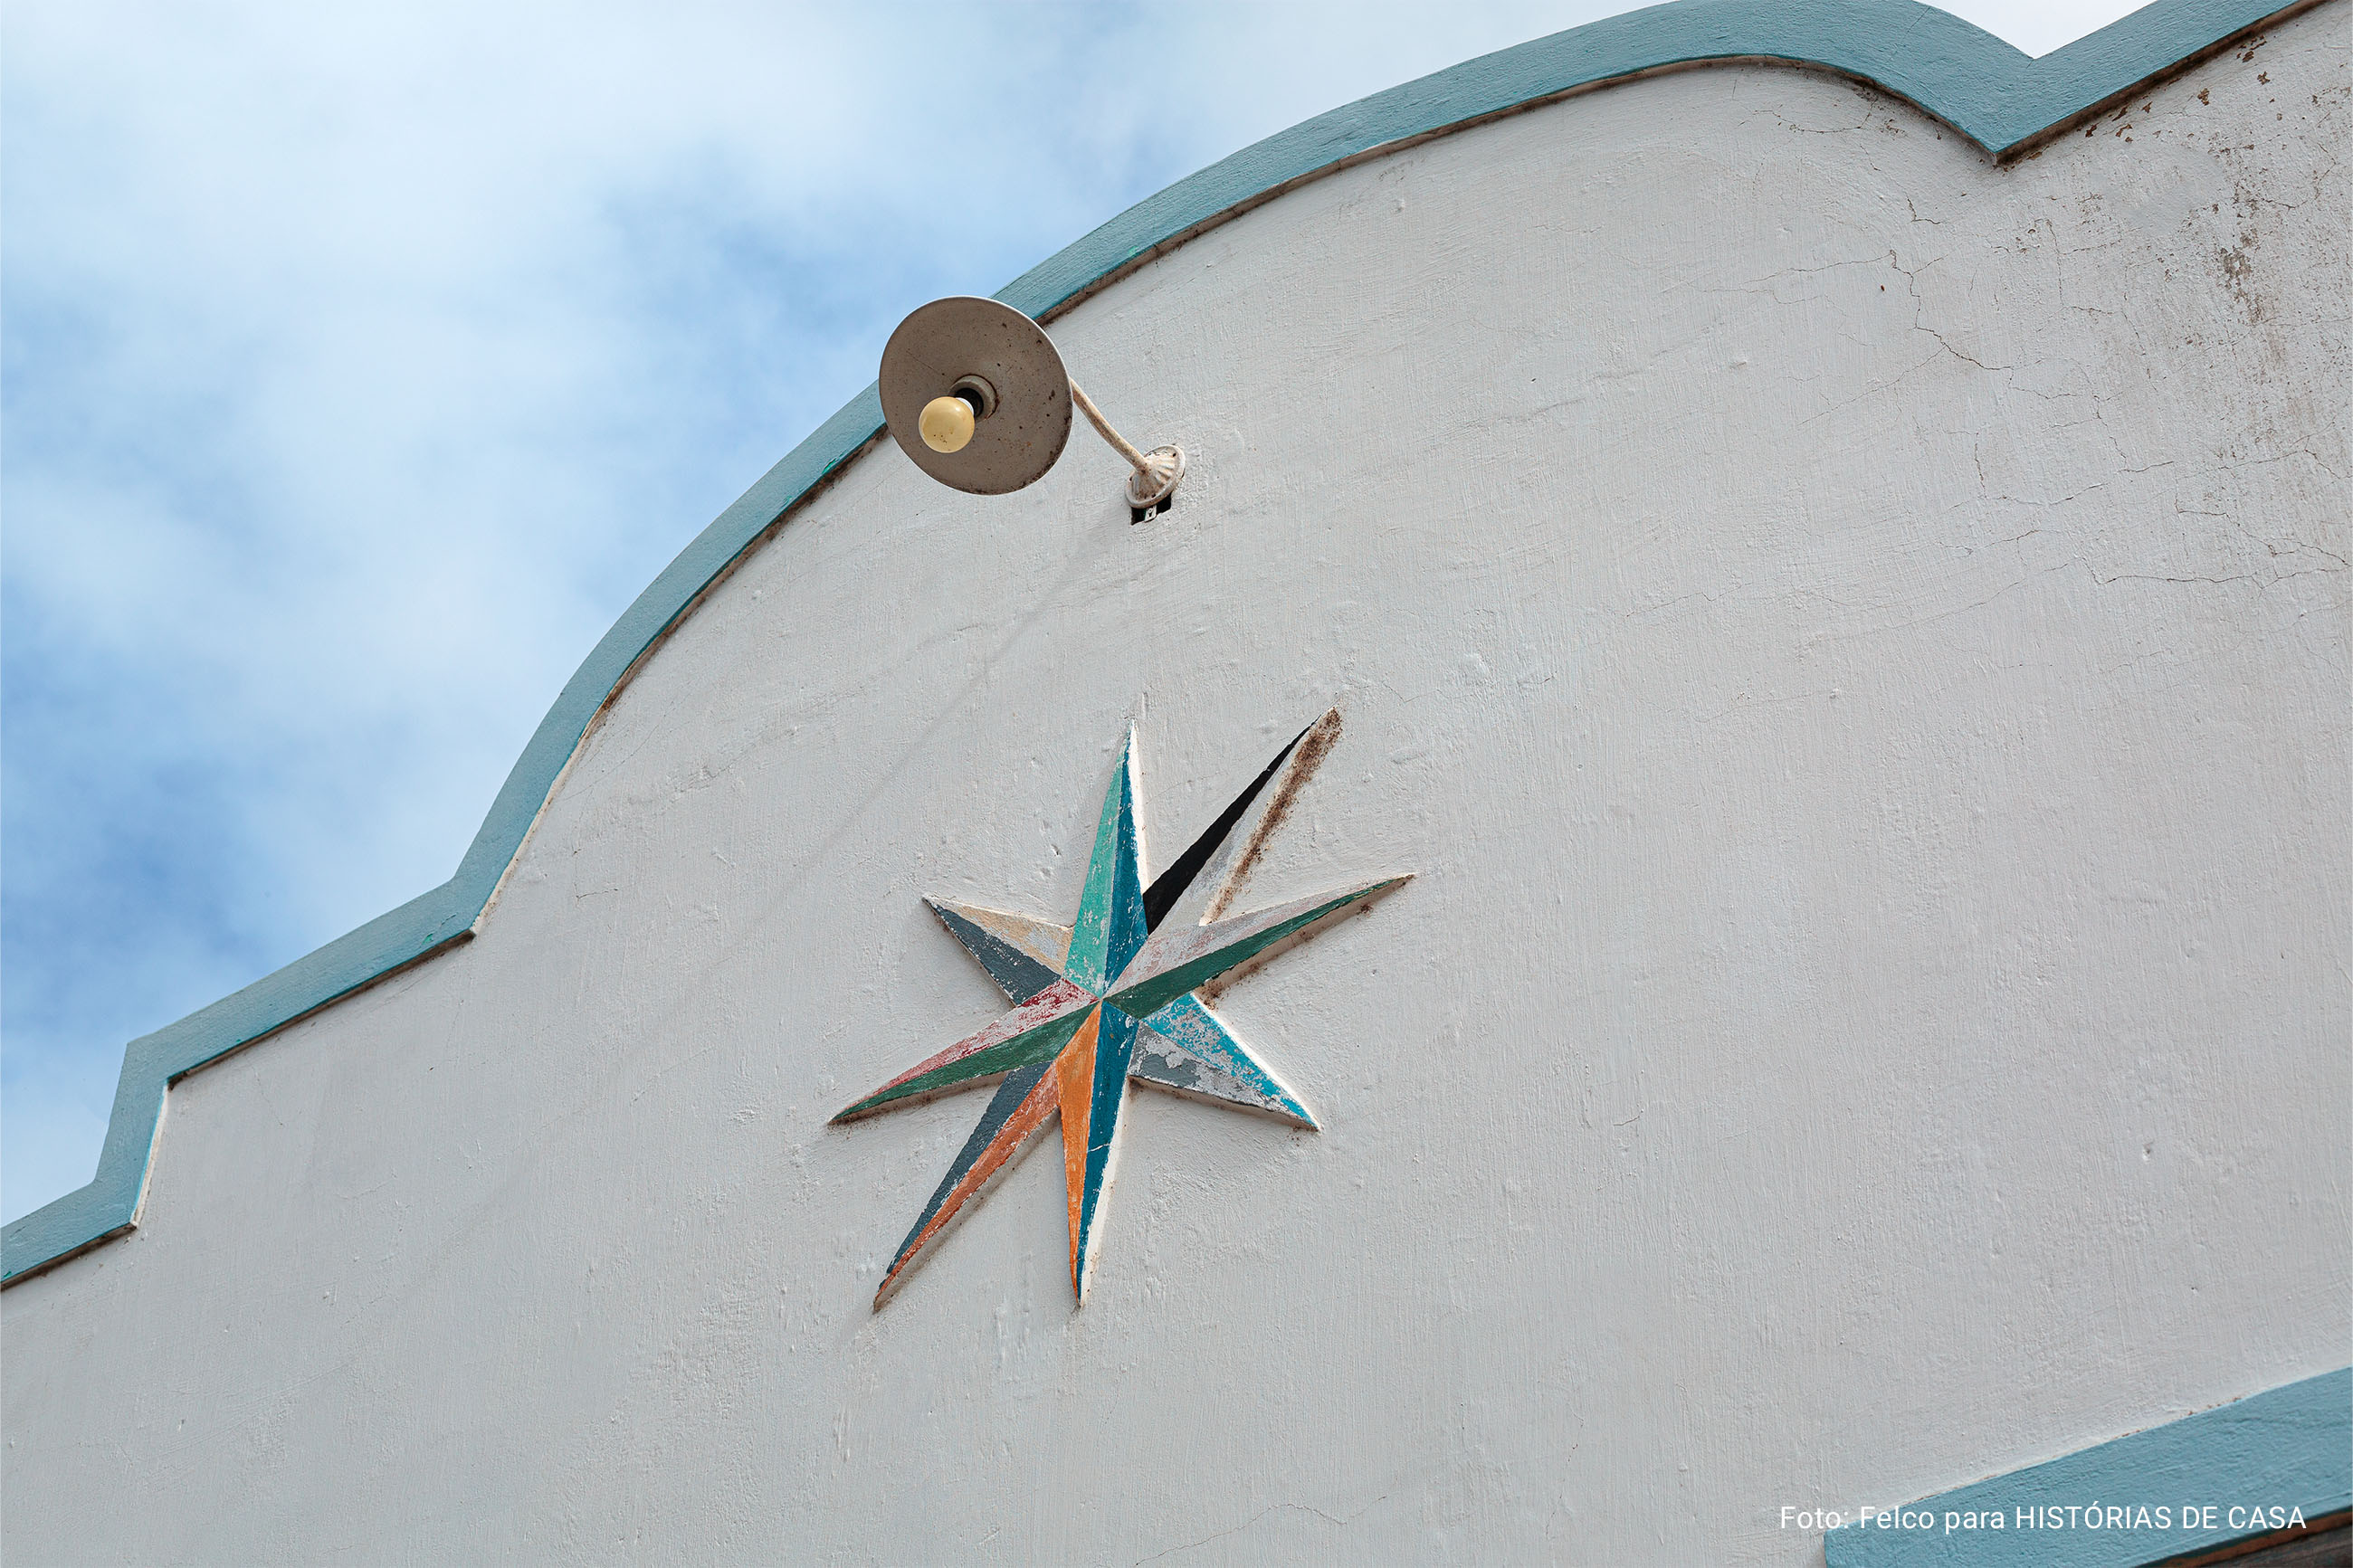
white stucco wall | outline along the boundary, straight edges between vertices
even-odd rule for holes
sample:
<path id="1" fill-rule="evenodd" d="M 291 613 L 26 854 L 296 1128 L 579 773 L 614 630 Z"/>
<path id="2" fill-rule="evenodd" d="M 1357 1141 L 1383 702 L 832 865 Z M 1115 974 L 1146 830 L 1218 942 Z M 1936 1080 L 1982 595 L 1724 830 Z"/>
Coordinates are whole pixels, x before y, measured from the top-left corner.
<path id="1" fill-rule="evenodd" d="M 957 496 L 877 449 L 727 579 L 626 690 L 569 772 L 478 939 L 180 1084 L 139 1230 L 4 1294 L 8 1562 L 684 1561 L 1818 1563 L 1779 1507 L 1898 1502 L 2344 1363 L 2349 1299 L 2346 519 L 2346 7 L 2333 3 L 2007 170 L 1898 103 L 1793 69 L 1710 68 L 1600 91 L 1356 167 L 1250 212 L 1090 300 L 1053 329 L 1077 375 L 1129 431 L 1194 454 L 1176 510 L 1131 528 L 1112 458 L 1082 432 L 1044 483 L 1002 500 Z M 878 1274 L 981 1108 L 972 1094 L 834 1129 L 839 1105 L 994 1016 L 997 994 L 918 903 L 929 892 L 1068 920 L 1111 747 L 1139 702 L 1147 852 L 1162 864 L 1291 731 L 1336 700 L 1347 727 L 1249 901 L 1410 868 L 1409 888 L 1228 991 L 1219 1007 L 1324 1119 L 1316 1134 L 1137 1089 L 1088 1306 L 1070 1304 L 1059 1157 L 1029 1159 L 878 1314 Z"/>

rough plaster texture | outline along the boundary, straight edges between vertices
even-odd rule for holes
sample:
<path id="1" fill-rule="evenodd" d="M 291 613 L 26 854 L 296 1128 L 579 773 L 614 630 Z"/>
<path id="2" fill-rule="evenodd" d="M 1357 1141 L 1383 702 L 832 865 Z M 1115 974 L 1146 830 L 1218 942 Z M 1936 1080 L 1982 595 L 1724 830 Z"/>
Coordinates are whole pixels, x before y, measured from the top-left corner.
<path id="1" fill-rule="evenodd" d="M 1113 460 L 1089 442 L 1018 498 L 964 498 L 876 449 L 752 554 L 638 673 L 582 749 L 478 938 L 179 1084 L 139 1230 L 4 1294 L 9 1562 L 678 1559 L 839 1562 L 1819 1562 L 1779 1507 L 1898 1502 L 2343 1363 L 2349 1301 L 2346 494 L 2346 7 L 2332 3 L 2010 168 L 1866 89 L 1787 68 L 1713 68 L 1640 81 L 1446 138 L 1301 188 L 1149 266 L 1057 323 L 1066 357 L 1124 426 L 1195 454 L 1175 511 L 1129 527 Z M 832 1109 L 994 1013 L 997 994 L 917 902 L 926 892 L 1067 919 L 1112 746 L 1140 704 L 1147 856 L 1163 864 L 1282 738 L 1336 700 L 1347 731 L 1249 890 L 1254 903 L 1398 868 L 1413 885 L 1227 992 L 1219 1006 L 1316 1110 L 1321 1134 L 1137 1089 L 1088 1306 L 1070 1307 L 1058 1160 L 1025 1162 L 878 1315 L 877 1275 L 980 1108 L 971 1094 L 833 1130 Z"/>

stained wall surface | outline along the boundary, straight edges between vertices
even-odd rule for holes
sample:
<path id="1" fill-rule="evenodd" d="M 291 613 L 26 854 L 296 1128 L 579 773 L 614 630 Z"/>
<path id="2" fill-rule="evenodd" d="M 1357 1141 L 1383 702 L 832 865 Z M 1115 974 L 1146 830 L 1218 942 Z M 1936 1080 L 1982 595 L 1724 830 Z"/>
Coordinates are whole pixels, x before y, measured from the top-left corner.
<path id="1" fill-rule="evenodd" d="M 2347 605 L 2346 9 L 2332 3 L 2007 168 L 1904 105 L 1826 76 L 1751 66 L 1650 78 L 1446 137 L 1306 185 L 1166 256 L 1054 324 L 1068 360 L 1124 426 L 1194 455 L 1174 511 L 1131 527 L 1113 458 L 1082 433 L 1047 480 L 1011 499 L 960 497 L 877 447 L 746 559 L 636 676 L 577 755 L 476 939 L 184 1081 L 174 1090 L 141 1227 L 4 1294 L 8 1562 L 771 1561 L 838 1563 L 1820 1562 L 1780 1507 L 1893 1504 L 2343 1364 L 2348 1310 Z M 980 1109 L 969 1094 L 835 1129 L 831 1110 L 993 1016 L 998 996 L 918 902 L 928 893 L 1069 920 L 1114 743 L 1138 721 L 1147 857 L 1162 865 L 1289 734 L 1334 702 L 1346 726 L 1244 901 L 1411 869 L 1413 884 L 1227 991 L 1218 1005 L 1315 1110 L 1320 1133 L 1136 1089 L 1088 1304 L 1070 1302 L 1059 1153 L 1026 1161 L 879 1313 L 878 1276 Z"/>

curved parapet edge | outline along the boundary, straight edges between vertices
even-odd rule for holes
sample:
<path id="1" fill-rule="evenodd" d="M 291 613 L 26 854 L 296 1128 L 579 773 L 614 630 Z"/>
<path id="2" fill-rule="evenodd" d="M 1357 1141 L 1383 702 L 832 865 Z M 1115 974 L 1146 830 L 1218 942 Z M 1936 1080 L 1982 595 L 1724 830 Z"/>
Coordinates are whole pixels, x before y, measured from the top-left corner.
<path id="1" fill-rule="evenodd" d="M 1171 248 L 1298 185 L 1358 161 L 1576 93 L 1670 69 L 1757 59 L 1831 71 L 1894 94 L 1958 132 L 2000 162 L 2020 156 L 2152 80 L 2182 69 L 2319 0 L 2161 0 L 2040 59 L 1918 0 L 1674 0 L 1493 53 L 1339 108 L 1246 148 L 1142 201 L 1014 280 L 997 298 L 1047 320 Z M 693 540 L 633 602 L 568 681 L 514 765 L 451 880 L 241 990 L 128 1046 L 95 1179 L 0 1230 L 0 1286 L 15 1283 L 135 1226 L 171 1083 L 473 934 L 593 721 L 645 658 L 752 546 L 871 445 L 883 429 L 878 392 L 870 385 L 793 449 Z"/>

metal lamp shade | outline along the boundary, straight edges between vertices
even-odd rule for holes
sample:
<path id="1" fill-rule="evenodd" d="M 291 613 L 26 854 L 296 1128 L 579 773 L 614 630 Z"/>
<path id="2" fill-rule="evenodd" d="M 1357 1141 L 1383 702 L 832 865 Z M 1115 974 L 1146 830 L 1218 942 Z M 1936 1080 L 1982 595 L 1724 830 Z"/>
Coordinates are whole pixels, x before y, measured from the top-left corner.
<path id="1" fill-rule="evenodd" d="M 1040 327 L 1021 312 L 993 300 L 954 296 L 923 305 L 909 315 L 892 334 L 881 360 L 880 394 L 888 427 L 900 447 L 921 469 L 945 485 L 973 494 L 1002 494 L 1019 489 L 1043 476 L 1061 454 L 1072 424 L 1069 378 L 1059 353 Z M 963 449 L 948 454 L 932 449 L 919 433 L 918 419 L 929 401 L 952 393 L 965 377 L 979 377 L 994 391 L 995 405 Z"/>

